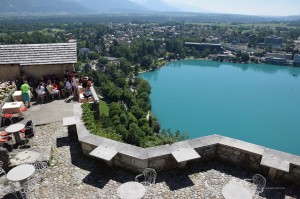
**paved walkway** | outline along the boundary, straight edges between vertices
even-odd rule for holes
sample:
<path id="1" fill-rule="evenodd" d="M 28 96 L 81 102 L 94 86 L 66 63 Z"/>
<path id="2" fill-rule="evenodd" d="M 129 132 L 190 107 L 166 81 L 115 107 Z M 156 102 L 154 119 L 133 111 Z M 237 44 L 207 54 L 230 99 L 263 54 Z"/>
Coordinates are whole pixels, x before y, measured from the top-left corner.
<path id="1" fill-rule="evenodd" d="M 47 101 L 43 103 L 37 102 L 32 102 L 32 104 L 30 108 L 26 111 L 26 114 L 25 119 L 21 121 L 23 123 L 29 120 L 33 120 L 34 121 L 36 125 L 46 124 L 61 121 L 64 117 L 73 116 L 73 110 L 72 103 L 66 103 L 63 98 L 59 100 Z"/>

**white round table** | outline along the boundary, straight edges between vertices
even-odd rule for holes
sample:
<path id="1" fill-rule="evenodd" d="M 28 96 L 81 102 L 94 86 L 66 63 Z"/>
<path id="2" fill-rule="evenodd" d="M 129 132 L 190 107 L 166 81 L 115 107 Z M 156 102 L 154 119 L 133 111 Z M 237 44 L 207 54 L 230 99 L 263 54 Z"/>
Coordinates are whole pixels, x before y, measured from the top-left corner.
<path id="1" fill-rule="evenodd" d="M 27 179 L 29 177 L 34 174 L 35 170 L 35 167 L 32 165 L 26 164 L 21 165 L 17 166 L 10 170 L 7 174 L 7 179 L 11 181 L 18 182 L 20 182 Z"/>
<path id="2" fill-rule="evenodd" d="M 133 182 L 127 182 L 123 184 L 118 188 L 117 192 L 118 196 L 122 199 L 140 199 L 144 196 L 146 191 L 145 187 L 141 184 L 137 182 L 131 181 Z"/>
<path id="3" fill-rule="evenodd" d="M 14 136 L 17 144 L 22 143 L 22 139 L 20 135 L 20 132 L 19 131 L 23 129 L 24 127 L 25 129 L 25 125 L 20 123 L 16 123 L 18 124 L 13 124 L 9 126 L 5 129 L 6 132 L 11 134 L 12 132 Z"/>
<path id="4" fill-rule="evenodd" d="M 222 195 L 223 195 L 225 199 L 252 199 L 253 196 L 250 190 L 240 185 L 236 184 L 230 184 L 232 183 L 225 185 L 222 190 Z"/>
<path id="5" fill-rule="evenodd" d="M 5 130 L 7 133 L 11 133 L 18 132 L 24 128 L 25 128 L 25 125 L 20 123 L 16 123 L 18 124 L 13 124 L 7 127 Z"/>

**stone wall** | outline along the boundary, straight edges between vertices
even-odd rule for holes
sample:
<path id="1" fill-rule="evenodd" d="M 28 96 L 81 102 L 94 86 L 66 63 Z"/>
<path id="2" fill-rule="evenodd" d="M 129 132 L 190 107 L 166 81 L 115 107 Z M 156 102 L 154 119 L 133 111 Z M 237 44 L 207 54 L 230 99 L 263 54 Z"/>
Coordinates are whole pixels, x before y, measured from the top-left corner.
<path id="1" fill-rule="evenodd" d="M 0 81 L 15 80 L 15 78 L 20 76 L 20 66 L 17 64 L 13 64 L 9 65 L 0 65 Z"/>
<path id="2" fill-rule="evenodd" d="M 73 66 L 72 64 L 68 64 L 48 65 L 42 65 L 22 66 L 17 65 L 19 64 L 12 65 L 0 65 L 0 71 L 1 69 L 0 77 L 0 81 L 13 80 L 21 76 L 21 71 L 23 71 L 25 76 L 27 77 L 31 76 L 39 80 L 41 76 L 45 74 L 51 74 L 49 75 L 55 74 L 58 78 L 62 78 L 64 76 L 65 70 L 73 71 Z"/>
<path id="3" fill-rule="evenodd" d="M 66 70 L 73 71 L 73 65 L 71 64 L 60 64 L 56 65 L 36 65 L 20 67 L 25 74 L 25 76 L 31 76 L 36 79 L 41 79 L 39 78 L 43 75 L 49 74 L 50 75 L 54 74 L 57 78 L 61 79 L 64 75 Z"/>
<path id="4" fill-rule="evenodd" d="M 278 168 L 274 179 L 300 185 L 300 156 L 298 156 L 270 149 L 250 143 L 222 136 L 218 135 L 214 135 L 193 139 L 170 145 L 165 145 L 148 148 L 142 148 L 127 144 L 118 142 L 94 135 L 90 134 L 81 120 L 81 116 L 82 112 L 81 108 L 81 104 L 73 104 L 76 121 L 77 136 L 79 141 L 81 144 L 83 154 L 89 157 L 92 151 L 99 146 L 104 146 L 108 149 L 117 151 L 117 154 L 113 157 L 111 161 L 106 161 L 109 166 L 113 165 L 138 173 L 149 166 L 159 171 L 176 168 L 180 167 L 180 163 L 177 162 L 172 151 L 174 151 L 174 147 L 185 145 L 189 146 L 198 153 L 202 158 L 191 161 L 200 163 L 203 162 L 215 160 L 225 162 L 245 168 L 261 174 L 265 176 L 270 175 L 269 173 L 271 167 L 262 165 L 262 158 L 268 156 L 275 157 L 276 161 L 271 164 L 272 168 Z M 288 171 L 280 170 L 280 166 L 277 165 L 282 161 L 289 163 Z"/>

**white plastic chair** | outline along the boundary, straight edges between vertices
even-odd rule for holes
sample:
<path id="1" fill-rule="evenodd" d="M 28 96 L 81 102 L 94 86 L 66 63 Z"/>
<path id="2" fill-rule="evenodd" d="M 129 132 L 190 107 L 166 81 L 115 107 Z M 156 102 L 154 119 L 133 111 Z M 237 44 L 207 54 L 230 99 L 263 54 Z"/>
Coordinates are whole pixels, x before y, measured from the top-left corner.
<path id="1" fill-rule="evenodd" d="M 136 176 L 135 181 L 140 183 L 144 185 L 144 186 L 148 186 L 152 184 L 155 184 L 155 179 L 156 181 L 157 174 L 155 170 L 151 168 L 146 168 L 143 172 L 143 174 L 140 174 Z M 138 179 L 142 177 L 144 177 L 144 180 L 140 182 L 139 181 Z"/>
<path id="2" fill-rule="evenodd" d="M 263 192 L 266 185 L 266 180 L 263 176 L 259 174 L 255 174 L 252 179 L 253 183 L 257 186 L 256 187 L 255 195 L 258 195 Z"/>
<path id="3" fill-rule="evenodd" d="M 35 169 L 37 172 L 34 176 L 33 178 L 35 178 L 36 182 L 41 182 L 43 178 L 41 177 L 43 176 L 41 176 L 48 167 L 48 166 L 47 162 L 34 162 L 36 163 L 31 163 L 31 166 L 32 164 L 35 168 Z"/>

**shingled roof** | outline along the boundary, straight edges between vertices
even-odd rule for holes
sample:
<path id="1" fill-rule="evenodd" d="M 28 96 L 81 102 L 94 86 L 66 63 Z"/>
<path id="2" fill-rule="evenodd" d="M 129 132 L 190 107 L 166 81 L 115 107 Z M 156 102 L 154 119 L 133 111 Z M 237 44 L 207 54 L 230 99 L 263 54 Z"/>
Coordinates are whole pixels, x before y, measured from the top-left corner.
<path id="1" fill-rule="evenodd" d="M 68 64 L 77 63 L 77 56 L 76 43 L 55 43 L 53 44 L 30 44 L 8 45 L 0 45 L 0 64 L 19 64 L 24 66 L 29 65 L 55 64 Z"/>

